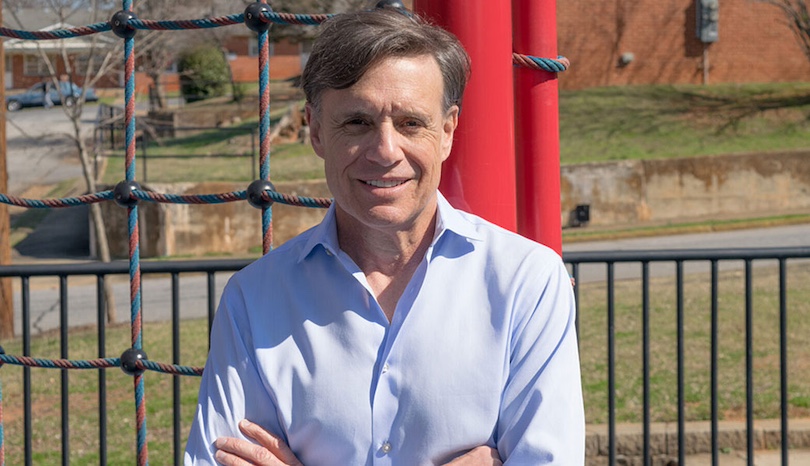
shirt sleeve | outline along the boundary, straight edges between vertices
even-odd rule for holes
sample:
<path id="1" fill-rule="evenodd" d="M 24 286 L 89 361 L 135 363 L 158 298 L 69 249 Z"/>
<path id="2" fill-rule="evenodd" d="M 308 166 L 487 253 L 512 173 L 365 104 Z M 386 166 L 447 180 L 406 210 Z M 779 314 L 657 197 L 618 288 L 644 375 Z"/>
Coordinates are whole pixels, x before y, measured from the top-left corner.
<path id="1" fill-rule="evenodd" d="M 211 346 L 201 381 L 195 418 L 190 431 L 184 458 L 184 465 L 216 465 L 214 441 L 221 436 L 245 439 L 238 428 L 238 422 L 246 418 L 263 426 L 273 432 L 280 431 L 278 420 L 272 416 L 276 413 L 275 404 L 265 389 L 253 358 L 251 339 L 250 328 L 241 292 L 232 280 L 225 289 L 212 326 L 211 337 Z M 261 419 L 247 417 L 262 412 Z M 245 405 L 250 399 L 250 409 Z"/>
<path id="2" fill-rule="evenodd" d="M 505 465 L 571 465 L 584 464 L 585 427 L 578 348 L 575 326 L 575 307 L 573 291 L 568 273 L 559 257 L 554 254 L 558 264 L 549 266 L 551 271 L 546 278 L 521 286 L 541 290 L 540 295 L 519 289 L 515 304 L 529 309 L 525 310 L 517 309 L 513 330 L 507 382 L 504 390 L 497 432 L 497 446 Z"/>

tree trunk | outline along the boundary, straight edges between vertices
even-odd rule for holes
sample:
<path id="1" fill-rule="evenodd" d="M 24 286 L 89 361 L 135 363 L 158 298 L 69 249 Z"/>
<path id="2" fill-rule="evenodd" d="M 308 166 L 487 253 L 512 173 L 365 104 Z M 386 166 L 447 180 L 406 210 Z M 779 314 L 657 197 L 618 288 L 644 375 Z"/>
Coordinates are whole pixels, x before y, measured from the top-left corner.
<path id="1" fill-rule="evenodd" d="M 162 109 L 166 108 L 165 90 L 162 81 L 162 74 L 158 73 L 150 73 L 149 76 L 152 80 L 153 84 L 150 88 L 150 107 L 158 109 Z"/>
<path id="2" fill-rule="evenodd" d="M 93 169 L 87 148 L 81 130 L 80 118 L 81 112 L 81 103 L 77 102 L 75 111 L 71 111 L 70 117 L 73 123 L 75 139 L 79 153 L 85 185 L 88 192 L 93 193 L 97 192 L 97 187 Z M 96 203 L 90 205 L 90 213 L 95 232 L 97 251 L 102 262 L 111 262 L 111 256 L 106 234 L 106 228 L 100 205 Z M 109 280 L 104 281 L 104 292 L 106 304 L 106 315 L 108 323 L 114 323 L 117 319 L 115 301 L 112 286 Z"/>
<path id="3" fill-rule="evenodd" d="M 0 339 L 5 340 L 13 338 L 14 334 L 14 313 L 11 280 L 10 278 L 0 278 Z M 7 265 L 11 263 L 10 226 L 9 210 L 7 205 L 0 203 L 0 265 Z M 4 106 L 0 111 L 0 160 L 0 192 L 8 193 L 6 127 L 6 111 Z M 4 78 L 5 72 L 5 60 L 1 42 L 0 44 L 0 81 L 0 102 L 5 102 L 5 82 Z M 0 11 L 0 23 L 2 20 L 2 11 Z M 3 2 L 0 0 L 0 8 Z"/>
<path id="4" fill-rule="evenodd" d="M 7 340 L 13 338 L 14 334 L 14 313 L 11 278 L 0 278 L 0 340 Z M 11 265 L 10 224 L 9 211 L 8 206 L 4 204 L 0 204 L 0 265 Z M 0 156 L 0 192 L 5 193 L 8 191 L 6 166 L 5 137 L 5 124 L 0 130 L 0 138 L 3 142 L 2 147 L 3 152 Z M 3 117 L 0 121 L 4 121 Z"/>

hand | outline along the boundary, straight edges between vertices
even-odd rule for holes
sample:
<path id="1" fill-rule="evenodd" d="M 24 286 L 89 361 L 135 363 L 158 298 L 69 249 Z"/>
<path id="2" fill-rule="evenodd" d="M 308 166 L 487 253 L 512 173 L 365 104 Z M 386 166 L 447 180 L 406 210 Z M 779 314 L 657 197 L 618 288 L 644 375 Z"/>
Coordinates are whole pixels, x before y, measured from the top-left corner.
<path id="1" fill-rule="evenodd" d="M 486 446 L 480 446 L 471 450 L 467 453 L 446 464 L 445 466 L 503 466 L 498 452 L 496 449 Z"/>
<path id="2" fill-rule="evenodd" d="M 215 445 L 218 450 L 215 455 L 217 461 L 226 466 L 256 465 L 273 466 L 303 466 L 289 447 L 280 439 L 274 436 L 258 425 L 243 419 L 239 424 L 240 431 L 248 438 L 255 440 L 258 444 L 236 438 L 226 437 L 220 437 L 215 441 Z"/>

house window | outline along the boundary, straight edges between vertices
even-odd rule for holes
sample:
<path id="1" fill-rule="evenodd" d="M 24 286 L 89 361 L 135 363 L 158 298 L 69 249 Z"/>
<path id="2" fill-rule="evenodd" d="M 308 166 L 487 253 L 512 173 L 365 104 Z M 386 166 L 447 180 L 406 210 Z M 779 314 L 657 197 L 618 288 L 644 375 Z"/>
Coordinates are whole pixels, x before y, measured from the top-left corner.
<path id="1" fill-rule="evenodd" d="M 33 55 L 24 55 L 24 69 L 23 71 L 25 76 L 47 76 L 50 74 L 48 68 L 46 64 L 39 56 Z"/>
<path id="2" fill-rule="evenodd" d="M 81 76 L 85 75 L 89 64 L 90 56 L 88 55 L 78 55 L 74 57 L 73 64 L 73 71 L 75 75 Z M 98 64 L 94 62 L 94 68 Z"/>
<path id="3" fill-rule="evenodd" d="M 259 55 L 259 51 L 258 38 L 254 37 L 250 37 L 248 45 L 248 55 L 254 57 Z M 269 56 L 274 56 L 274 43 L 271 42 L 269 45 Z"/>

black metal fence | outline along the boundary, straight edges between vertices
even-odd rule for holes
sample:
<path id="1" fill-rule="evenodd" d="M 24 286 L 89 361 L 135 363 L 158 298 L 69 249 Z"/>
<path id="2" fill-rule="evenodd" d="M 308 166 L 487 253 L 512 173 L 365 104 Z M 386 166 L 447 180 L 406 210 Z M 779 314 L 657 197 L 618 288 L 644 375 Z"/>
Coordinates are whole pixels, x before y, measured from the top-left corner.
<path id="1" fill-rule="evenodd" d="M 753 278 L 756 264 L 773 262 L 778 270 L 779 368 L 782 466 L 788 464 L 789 440 L 788 387 L 788 263 L 810 258 L 810 247 L 795 248 L 599 252 L 581 252 L 565 254 L 564 258 L 577 284 L 575 291 L 579 306 L 580 296 L 588 282 L 601 284 L 605 289 L 604 306 L 607 342 L 606 353 L 608 453 L 608 464 L 617 465 L 616 440 L 616 334 L 615 321 L 617 280 L 636 280 L 641 284 L 642 296 L 639 307 L 642 326 L 641 350 L 643 373 L 642 423 L 643 427 L 643 464 L 651 464 L 650 431 L 651 394 L 650 373 L 650 308 L 651 268 L 663 263 L 674 264 L 674 285 L 676 289 L 677 355 L 677 386 L 678 464 L 686 464 L 685 392 L 684 291 L 685 276 L 691 273 L 686 266 L 692 263 L 708 263 L 708 280 L 711 288 L 709 332 L 711 341 L 711 448 L 713 465 L 719 464 L 718 423 L 721 417 L 718 407 L 718 357 L 721 352 L 718 342 L 718 284 L 723 263 L 740 263 L 743 276 L 745 293 L 745 410 L 748 465 L 754 465 L 754 328 Z M 120 262 L 109 264 L 93 263 L 81 264 L 0 266 L 0 277 L 16 277 L 19 281 L 19 308 L 22 320 L 21 331 L 23 356 L 38 356 L 31 354 L 32 325 L 31 278 L 48 276 L 58 278 L 59 306 L 59 341 L 61 358 L 68 359 L 70 311 L 68 307 L 68 277 L 89 276 L 96 279 L 96 326 L 99 358 L 105 357 L 105 311 L 104 284 L 108 277 L 128 274 L 128 264 Z M 238 270 L 247 264 L 249 260 L 217 260 L 213 261 L 145 262 L 141 266 L 144 277 L 163 274 L 149 280 L 170 280 L 168 287 L 171 312 L 167 319 L 171 320 L 173 364 L 179 364 L 180 295 L 178 283 L 182 274 L 201 274 L 205 276 L 205 305 L 209 331 L 217 300 L 216 275 Z M 33 464 L 32 435 L 33 423 L 30 367 L 23 369 L 24 464 Z M 107 464 L 107 404 L 105 370 L 98 370 L 99 464 Z M 180 420 L 180 376 L 172 376 L 173 436 L 173 463 L 182 464 L 182 427 Z M 62 464 L 68 464 L 70 447 L 67 370 L 62 369 L 61 388 Z M 617 276 L 617 268 L 633 264 L 638 276 Z M 587 267 L 591 276 L 584 276 Z"/>
<path id="2" fill-rule="evenodd" d="M 68 298 L 68 277 L 92 276 L 96 279 L 96 326 L 98 345 L 98 358 L 105 358 L 107 328 L 104 323 L 106 314 L 105 280 L 113 276 L 128 276 L 130 264 L 120 261 L 111 263 L 24 265 L 0 266 L 0 277 L 17 277 L 19 281 L 19 304 L 21 321 L 22 356 L 38 357 L 31 353 L 32 328 L 31 277 L 54 277 L 58 278 L 59 310 L 59 319 L 58 323 L 60 358 L 69 359 L 69 328 L 74 323 L 69 319 Z M 141 273 L 145 278 L 156 274 L 168 274 L 170 281 L 170 314 L 172 341 L 172 364 L 180 364 L 180 303 L 179 280 L 182 274 L 204 274 L 207 318 L 209 331 L 216 307 L 216 275 L 236 271 L 248 264 L 250 260 L 218 260 L 206 261 L 141 262 Z M 15 459 L 13 463 L 34 464 L 32 398 L 31 367 L 22 367 L 24 459 Z M 99 464 L 108 464 L 107 447 L 108 420 L 107 415 L 106 370 L 98 370 L 98 425 Z M 69 465 L 70 434 L 68 369 L 61 369 L 61 428 L 62 464 Z M 174 375 L 172 383 L 173 429 L 173 464 L 182 464 L 183 450 L 180 417 L 180 376 Z"/>
<path id="3" fill-rule="evenodd" d="M 779 356 L 779 370 L 781 438 L 780 442 L 782 465 L 788 465 L 789 440 L 788 391 L 788 286 L 788 261 L 810 257 L 810 247 L 794 248 L 640 251 L 584 252 L 565 254 L 564 259 L 569 264 L 573 279 L 579 283 L 583 281 L 582 271 L 585 264 L 598 264 L 603 267 L 605 290 L 606 333 L 608 438 L 608 464 L 617 465 L 616 392 L 616 302 L 617 266 L 623 266 L 624 280 L 635 279 L 632 273 L 628 275 L 627 264 L 633 264 L 641 285 L 641 302 L 639 306 L 641 325 L 642 390 L 643 464 L 650 464 L 653 456 L 651 449 L 650 329 L 651 265 L 674 264 L 674 275 L 677 339 L 677 450 L 678 464 L 686 465 L 685 388 L 684 356 L 687 351 L 684 340 L 684 324 L 685 310 L 684 289 L 685 265 L 697 263 L 708 263 L 710 290 L 710 321 L 705 324 L 709 327 L 711 376 L 710 389 L 711 456 L 713 465 L 720 464 L 718 390 L 719 353 L 718 325 L 720 264 L 741 263 L 744 283 L 744 295 L 745 385 L 746 453 L 748 465 L 754 465 L 755 436 L 754 421 L 754 319 L 753 279 L 755 263 L 775 262 L 778 272 Z M 582 283 L 574 288 L 579 312 Z M 577 327 L 579 333 L 581 323 L 578 318 Z"/>

